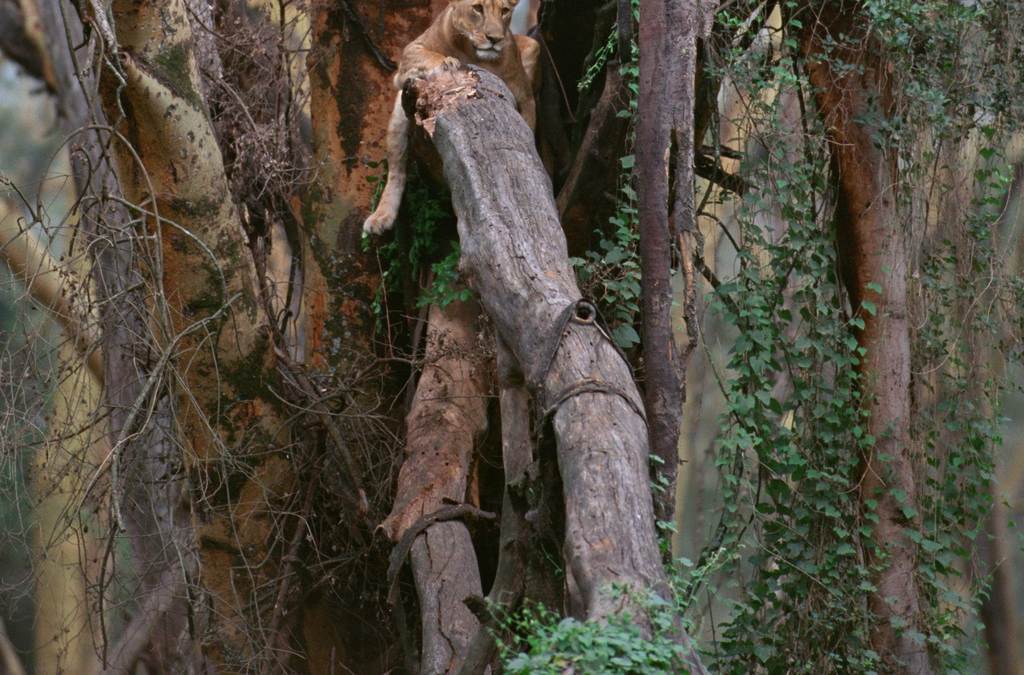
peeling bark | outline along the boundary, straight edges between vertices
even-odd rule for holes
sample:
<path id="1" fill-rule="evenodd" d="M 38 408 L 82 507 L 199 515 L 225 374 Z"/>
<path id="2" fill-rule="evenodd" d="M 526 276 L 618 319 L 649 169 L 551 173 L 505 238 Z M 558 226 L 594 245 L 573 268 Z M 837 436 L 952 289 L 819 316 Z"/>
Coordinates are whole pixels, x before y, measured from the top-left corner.
<path id="1" fill-rule="evenodd" d="M 640 591 L 665 592 L 665 575 L 660 563 L 647 471 L 648 441 L 640 397 L 624 359 L 594 319 L 591 309 L 577 304 L 581 296 L 571 269 L 550 186 L 527 126 L 513 109 L 511 96 L 500 80 L 479 71 L 462 70 L 415 81 L 408 93 L 416 97 L 416 120 L 430 135 L 441 156 L 457 215 L 462 255 L 461 266 L 503 339 L 527 376 L 529 388 L 541 410 L 549 411 L 558 448 L 558 461 L 565 488 L 566 556 L 586 618 L 599 619 L 629 608 L 642 614 L 627 598 L 608 593 L 613 582 Z M 690 651 L 695 672 L 704 672 L 694 651 Z"/>
<path id="2" fill-rule="evenodd" d="M 406 423 L 406 458 L 402 466 L 393 510 L 381 526 L 396 543 L 419 519 L 436 511 L 446 504 L 467 501 L 471 466 L 477 442 L 486 430 L 490 367 L 477 339 L 479 307 L 475 302 L 454 302 L 443 308 L 433 304 L 430 309 L 427 331 L 426 361 Z M 422 642 L 420 671 L 424 673 L 456 672 L 464 660 L 469 641 L 478 629 L 478 621 L 463 603 L 464 598 L 482 594 L 480 575 L 469 531 L 461 521 L 433 523 L 416 539 L 412 549 L 412 567 L 420 601 Z"/>
<path id="3" fill-rule="evenodd" d="M 905 508 L 916 509 L 917 497 L 914 467 L 915 448 L 910 433 L 910 331 L 907 314 L 907 239 L 896 213 L 896 196 L 893 192 L 895 165 L 892 156 L 878 146 L 881 130 L 873 119 L 888 113 L 889 100 L 885 67 L 869 45 L 856 50 L 841 45 L 856 44 L 865 24 L 852 8 L 830 7 L 822 9 L 815 20 L 807 19 L 801 41 L 808 74 L 833 147 L 833 163 L 838 176 L 837 236 L 844 275 L 852 306 L 866 324 L 856 337 L 866 352 L 861 365 L 863 393 L 869 409 L 868 432 L 877 440 L 871 453 L 864 460 L 860 492 L 862 503 L 876 499 L 873 539 L 882 556 L 871 561 L 882 566 L 875 580 L 877 589 L 868 602 L 876 618 L 871 634 L 872 644 L 889 670 L 917 675 L 932 673 L 926 646 L 911 636 L 919 629 L 919 595 L 916 583 L 916 547 L 906 534 L 907 528 L 917 528 L 917 523 L 903 515 Z M 859 66 L 835 70 L 837 59 Z M 864 301 L 875 303 L 876 315 L 862 309 Z M 879 284 L 881 291 L 872 290 L 868 284 Z"/>

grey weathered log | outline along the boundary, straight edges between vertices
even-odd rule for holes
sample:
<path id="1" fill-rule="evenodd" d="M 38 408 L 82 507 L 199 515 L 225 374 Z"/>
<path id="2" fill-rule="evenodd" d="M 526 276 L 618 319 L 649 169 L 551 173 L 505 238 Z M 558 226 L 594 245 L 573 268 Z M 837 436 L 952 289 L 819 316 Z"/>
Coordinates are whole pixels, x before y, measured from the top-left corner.
<path id="1" fill-rule="evenodd" d="M 554 406 L 552 421 L 565 497 L 565 554 L 586 618 L 598 619 L 627 610 L 643 615 L 627 596 L 610 592 L 611 584 L 663 593 L 667 591 L 656 535 L 648 474 L 648 435 L 640 398 L 627 362 L 596 322 L 568 321 L 559 332 L 560 320 L 581 297 L 569 260 L 549 179 L 536 152 L 530 131 L 514 108 L 512 97 L 500 79 L 477 70 L 462 69 L 453 73 L 440 72 L 414 82 L 407 88 L 407 110 L 415 108 L 416 124 L 428 133 L 441 157 L 458 219 L 462 270 L 527 377 L 528 388 L 542 411 Z M 705 672 L 691 646 L 690 661 L 693 672 Z"/>
<path id="2" fill-rule="evenodd" d="M 665 484 L 658 505 L 658 517 L 672 522 L 678 461 L 678 443 L 685 392 L 685 374 L 690 356 L 696 345 L 696 309 L 692 269 L 688 265 L 692 251 L 682 251 L 687 288 L 682 308 L 692 339 L 679 350 L 673 337 L 672 243 L 678 240 L 683 247 L 695 231 L 694 204 L 694 91 L 697 57 L 696 46 L 704 25 L 700 0 L 650 0 L 641 13 L 639 31 L 639 114 L 636 144 L 637 175 L 639 180 L 640 258 L 642 274 L 642 308 L 645 397 L 650 418 L 653 453 L 662 460 L 658 471 Z"/>

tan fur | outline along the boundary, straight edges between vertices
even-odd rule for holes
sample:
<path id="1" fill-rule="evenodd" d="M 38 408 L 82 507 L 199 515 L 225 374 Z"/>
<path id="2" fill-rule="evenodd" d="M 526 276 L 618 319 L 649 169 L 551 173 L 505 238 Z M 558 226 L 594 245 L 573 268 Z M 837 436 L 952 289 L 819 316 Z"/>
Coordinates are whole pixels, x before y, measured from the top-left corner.
<path id="1" fill-rule="evenodd" d="M 534 94 L 537 83 L 539 44 L 529 37 L 511 34 L 509 24 L 516 0 L 452 0 L 426 31 L 404 49 L 394 81 L 399 93 L 408 79 L 422 76 L 437 68 L 456 69 L 463 64 L 471 64 L 487 70 L 502 78 L 515 98 L 519 110 L 532 131 L 535 127 L 536 116 Z M 388 161 L 389 172 L 386 186 L 376 209 L 364 222 L 364 233 L 379 234 L 390 229 L 396 219 L 405 185 L 409 122 L 402 107 L 400 92 L 396 98 L 387 133 Z"/>

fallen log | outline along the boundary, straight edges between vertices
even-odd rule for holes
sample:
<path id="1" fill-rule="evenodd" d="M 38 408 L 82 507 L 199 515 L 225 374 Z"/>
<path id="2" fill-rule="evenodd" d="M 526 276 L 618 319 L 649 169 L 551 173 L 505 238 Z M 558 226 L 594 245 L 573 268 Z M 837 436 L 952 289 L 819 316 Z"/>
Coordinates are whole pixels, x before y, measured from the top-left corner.
<path id="1" fill-rule="evenodd" d="M 649 439 L 640 396 L 627 363 L 599 321 L 593 306 L 582 300 L 570 263 L 549 179 L 536 152 L 531 132 L 514 109 L 514 100 L 501 80 L 481 70 L 464 68 L 454 72 L 439 72 L 407 84 L 402 105 L 414 115 L 415 126 L 428 134 L 441 158 L 458 220 L 462 271 L 526 377 L 528 389 L 541 416 L 534 428 L 543 429 L 549 420 L 554 433 L 565 498 L 565 556 L 575 603 L 589 620 L 629 611 L 643 624 L 643 611 L 629 594 L 609 592 L 612 585 L 636 591 L 668 592 L 656 537 L 648 468 Z M 679 640 L 689 646 L 691 673 L 706 673 L 688 639 L 680 629 Z"/>

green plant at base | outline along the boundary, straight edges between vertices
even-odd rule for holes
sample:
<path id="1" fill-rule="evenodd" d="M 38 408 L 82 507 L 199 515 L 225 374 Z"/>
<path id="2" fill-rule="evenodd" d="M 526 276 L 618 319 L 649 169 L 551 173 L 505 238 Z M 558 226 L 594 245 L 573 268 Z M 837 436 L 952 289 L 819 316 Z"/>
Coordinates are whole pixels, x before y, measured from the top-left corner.
<path id="1" fill-rule="evenodd" d="M 585 673 L 589 675 L 660 675 L 666 673 L 688 674 L 685 648 L 673 637 L 676 629 L 674 605 L 652 594 L 639 599 L 632 593 L 636 605 L 643 610 L 650 623 L 649 635 L 627 614 L 616 615 L 601 621 L 563 618 L 539 605 L 527 606 L 503 622 L 502 628 L 518 636 L 516 643 L 499 643 L 505 672 L 511 675 L 562 675 L 567 672 Z M 612 594 L 625 594 L 622 589 L 611 589 Z"/>

